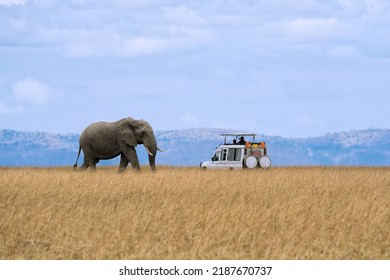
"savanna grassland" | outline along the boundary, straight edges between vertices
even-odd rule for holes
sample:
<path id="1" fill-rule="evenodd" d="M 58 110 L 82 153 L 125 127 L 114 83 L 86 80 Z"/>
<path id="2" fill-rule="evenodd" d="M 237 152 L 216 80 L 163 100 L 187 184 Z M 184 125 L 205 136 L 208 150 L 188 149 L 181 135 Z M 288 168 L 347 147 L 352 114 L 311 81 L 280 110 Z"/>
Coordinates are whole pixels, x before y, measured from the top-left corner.
<path id="1" fill-rule="evenodd" d="M 76 172 L 66 168 L 0 168 L 0 259 L 390 259 L 390 168 L 329 167 L 273 168 L 269 170 L 244 171 L 202 171 L 196 168 L 180 168 L 160 167 L 155 174 L 144 167 L 140 173 L 129 170 L 119 175 L 114 168 L 100 168 L 95 172 Z"/>

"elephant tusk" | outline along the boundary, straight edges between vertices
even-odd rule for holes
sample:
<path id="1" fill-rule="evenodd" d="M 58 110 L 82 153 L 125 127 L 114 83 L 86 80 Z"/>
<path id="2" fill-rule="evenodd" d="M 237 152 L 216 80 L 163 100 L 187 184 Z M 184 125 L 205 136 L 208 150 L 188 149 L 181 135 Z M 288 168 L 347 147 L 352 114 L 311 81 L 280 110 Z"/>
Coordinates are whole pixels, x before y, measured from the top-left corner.
<path id="1" fill-rule="evenodd" d="M 165 151 L 161 149 L 158 147 L 157 146 L 157 150 L 161 152 L 165 152 Z"/>
<path id="2" fill-rule="evenodd" d="M 153 156 L 153 154 L 152 154 L 147 146 L 145 146 L 147 153 L 151 156 Z"/>

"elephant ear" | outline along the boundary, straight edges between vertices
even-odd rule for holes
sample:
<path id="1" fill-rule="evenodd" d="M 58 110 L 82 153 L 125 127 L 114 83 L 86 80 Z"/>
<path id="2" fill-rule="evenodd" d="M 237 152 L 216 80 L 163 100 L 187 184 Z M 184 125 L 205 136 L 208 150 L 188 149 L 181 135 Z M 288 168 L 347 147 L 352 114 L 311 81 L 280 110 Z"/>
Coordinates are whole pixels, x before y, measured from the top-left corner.
<path id="1" fill-rule="evenodd" d="M 120 121 L 116 131 L 118 141 L 122 141 L 131 146 L 136 147 L 137 145 L 137 141 L 134 133 L 134 129 L 133 127 L 130 119 L 124 119 Z"/>

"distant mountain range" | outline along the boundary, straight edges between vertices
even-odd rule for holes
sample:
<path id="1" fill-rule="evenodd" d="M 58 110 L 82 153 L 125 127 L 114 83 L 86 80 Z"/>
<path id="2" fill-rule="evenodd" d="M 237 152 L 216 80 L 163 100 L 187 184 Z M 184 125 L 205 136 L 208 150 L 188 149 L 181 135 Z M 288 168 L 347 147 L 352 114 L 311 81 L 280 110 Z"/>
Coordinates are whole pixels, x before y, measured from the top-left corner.
<path id="1" fill-rule="evenodd" d="M 257 141 L 266 141 L 270 158 L 274 166 L 325 165 L 356 165 L 379 166 L 390 166 L 390 129 L 370 129 L 366 130 L 355 130 L 337 133 L 329 133 L 321 137 L 298 138 L 288 138 L 273 136 L 258 135 Z M 24 132 L 4 129 L 0 131 L 0 166 L 72 166 L 77 158 L 79 134 L 56 134 L 41 132 Z M 190 166 L 197 166 L 202 161 L 209 160 L 214 153 L 215 148 L 224 141 L 219 133 L 230 132 L 232 130 L 220 129 L 197 128 L 193 129 L 155 131 L 159 147 L 166 151 L 157 155 L 156 161 L 157 165 Z M 147 156 L 144 148 L 140 145 L 137 149 L 141 164 L 147 164 Z M 119 158 L 108 161 L 101 161 L 98 165 L 115 165 L 119 164 Z M 81 165 L 82 161 L 81 157 L 78 164 Z"/>

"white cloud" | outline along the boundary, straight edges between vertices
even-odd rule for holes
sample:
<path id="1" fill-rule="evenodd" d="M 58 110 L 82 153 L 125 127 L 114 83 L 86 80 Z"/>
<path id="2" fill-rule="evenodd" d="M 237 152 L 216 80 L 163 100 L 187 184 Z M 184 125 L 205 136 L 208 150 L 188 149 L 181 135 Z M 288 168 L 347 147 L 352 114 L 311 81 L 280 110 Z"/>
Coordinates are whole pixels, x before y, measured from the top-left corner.
<path id="1" fill-rule="evenodd" d="M 388 0 L 365 0 L 367 7 L 368 13 L 375 15 L 381 14 L 388 13 L 390 9 L 390 4 Z"/>
<path id="2" fill-rule="evenodd" d="M 145 16 L 141 13 L 134 14 L 131 10 L 127 16 L 132 20 L 131 26 L 123 13 L 122 15 L 120 10 L 117 16 L 112 15 L 112 11 L 103 8 L 101 9 L 77 12 L 72 11 L 62 12 L 62 17 L 55 17 L 55 21 L 60 21 L 53 25 L 41 24 L 35 28 L 29 23 L 30 30 L 29 34 L 32 42 L 37 45 L 42 45 L 67 56 L 78 57 L 108 56 L 125 57 L 130 57 L 147 55 L 175 51 L 186 50 L 209 44 L 213 39 L 213 33 L 211 29 L 203 26 L 192 26 L 181 21 L 178 10 L 171 8 L 157 8 L 154 13 L 167 14 L 177 23 L 170 22 L 170 20 L 168 25 L 165 20 L 160 17 L 155 17 Z M 68 22 L 66 18 L 73 18 L 81 24 L 74 25 L 74 22 Z M 189 9 L 181 7 L 187 14 L 191 14 Z M 196 21 L 195 16 L 187 23 Z M 104 19 L 103 22 L 95 19 L 100 18 Z M 110 24 L 105 24 L 105 22 L 110 22 Z"/>
<path id="3" fill-rule="evenodd" d="M 120 7 L 131 7 L 140 8 L 152 6 L 157 4 L 162 1 L 160 0 L 113 0 L 109 1 L 109 2 L 114 4 Z"/>
<path id="4" fill-rule="evenodd" d="M 51 49 L 67 56 L 82 57 L 105 56 L 138 56 L 192 49 L 207 45 L 221 46 L 217 40 L 230 40 L 227 45 L 250 44 L 253 36 L 259 45 L 250 46 L 254 49 L 262 49 L 269 46 L 269 50 L 278 49 L 282 44 L 284 49 L 295 48 L 294 43 L 315 40 L 319 41 L 332 39 L 349 40 L 360 39 L 359 43 L 369 45 L 369 48 L 376 48 L 380 44 L 366 42 L 361 39 L 371 35 L 365 33 L 375 29 L 376 38 L 387 38 L 387 28 L 375 28 L 379 17 L 374 14 L 383 13 L 380 17 L 383 22 L 387 19 L 383 14 L 389 13 L 389 0 L 336 0 L 325 3 L 313 0 L 256 1 L 251 8 L 237 1 L 210 1 L 204 5 L 179 1 L 153 0 L 133 0 L 95 1 L 99 4 L 94 4 L 92 0 L 79 0 L 65 1 L 51 5 L 40 5 L 52 0 L 34 0 L 32 5 L 26 5 L 26 9 L 31 9 L 30 13 L 20 13 L 9 18 L 8 22 L 0 21 L 3 26 L 0 35 L 0 40 L 14 43 L 8 49 L 18 46 Z M 0 0 L 2 5 L 25 4 L 29 0 Z M 369 18 L 360 21 L 362 14 Z M 267 40 L 276 39 L 280 41 Z"/>
<path id="5" fill-rule="evenodd" d="M 125 40 L 116 48 L 114 48 L 114 52 L 125 56 L 135 56 L 156 53 L 160 52 L 167 48 L 168 42 L 162 39 L 154 38 L 139 37 L 133 39 Z"/>
<path id="6" fill-rule="evenodd" d="M 388 22 L 389 21 L 390 5 L 390 1 L 386 0 L 337 0 L 338 4 L 343 10 L 342 15 L 347 16 L 346 19 L 361 18 L 365 20 L 373 21 L 377 21 L 378 19 L 382 19 Z"/>
<path id="7" fill-rule="evenodd" d="M 25 5 L 25 3 L 29 0 L 0 0 L 0 5 L 4 5 L 8 6 L 15 5 Z"/>
<path id="8" fill-rule="evenodd" d="M 290 20 L 284 23 L 284 26 L 287 32 L 287 34 L 293 37 L 304 38 L 319 38 L 328 37 L 334 35 L 337 30 L 339 23 L 337 18 L 299 18 L 292 20 Z"/>
<path id="9" fill-rule="evenodd" d="M 365 1 L 363 0 L 358 1 L 354 0 L 337 0 L 338 3 L 342 8 L 350 13 L 352 12 L 355 13 L 362 13 L 365 9 Z"/>
<path id="10" fill-rule="evenodd" d="M 355 58 L 360 56 L 360 54 L 358 50 L 354 46 L 342 45 L 336 45 L 338 46 L 331 47 L 328 52 L 329 55 L 337 57 L 346 57 Z"/>
<path id="11" fill-rule="evenodd" d="M 91 4 L 95 1 L 93 0 L 71 0 L 70 2 L 74 3 L 72 4 L 81 5 Z"/>
<path id="12" fill-rule="evenodd" d="M 196 12 L 183 5 L 184 6 L 173 7 L 169 7 L 163 8 L 163 15 L 165 19 L 174 24 L 183 25 L 191 25 L 191 26 L 204 24 L 205 23 L 204 19 L 197 15 Z"/>
<path id="13" fill-rule="evenodd" d="M 256 28 L 258 33 L 262 36 L 268 38 L 282 39 L 287 42 L 321 40 L 333 39 L 339 37 L 340 33 L 345 32 L 338 18 L 333 17 L 329 18 L 307 18 L 299 17 L 292 19 L 280 19 L 280 20 L 264 22 L 260 26 Z"/>
<path id="14" fill-rule="evenodd" d="M 12 85 L 13 95 L 16 100 L 20 102 L 26 102 L 35 104 L 42 105 L 46 103 L 50 97 L 51 93 L 51 89 L 47 84 L 43 83 L 31 78 L 26 78 L 26 79 L 16 82 Z"/>
<path id="15" fill-rule="evenodd" d="M 212 41 L 213 35 L 211 31 L 207 29 L 184 26 L 170 26 L 160 30 L 159 34 L 154 34 L 142 36 L 132 36 L 126 33 L 126 31 L 113 28 L 104 28 L 99 30 L 91 29 L 52 29 L 40 30 L 40 38 L 48 43 L 53 44 L 56 51 L 69 56 L 78 57 L 105 56 L 130 57 L 154 54 L 165 52 L 183 50 L 189 49 L 208 44 Z"/>

